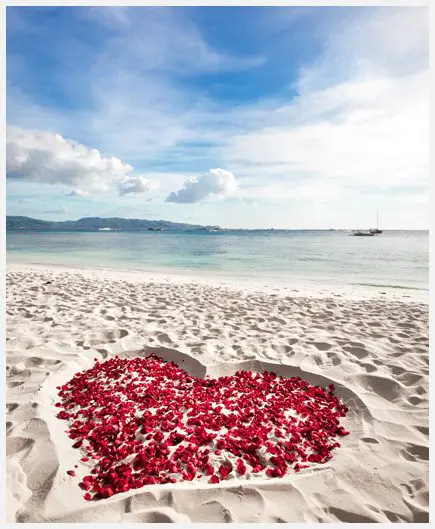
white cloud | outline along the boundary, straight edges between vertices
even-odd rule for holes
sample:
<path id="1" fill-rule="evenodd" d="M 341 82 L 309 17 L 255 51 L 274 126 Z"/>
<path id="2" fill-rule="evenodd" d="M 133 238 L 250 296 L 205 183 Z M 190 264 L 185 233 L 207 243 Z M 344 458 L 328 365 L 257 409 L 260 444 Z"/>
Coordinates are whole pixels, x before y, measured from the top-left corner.
<path id="1" fill-rule="evenodd" d="M 132 194 L 141 194 L 153 190 L 157 189 L 159 186 L 159 182 L 155 180 L 151 180 L 146 178 L 142 176 L 131 176 L 125 178 L 124 181 L 119 184 L 119 194 L 122 196 Z"/>
<path id="2" fill-rule="evenodd" d="M 352 8 L 336 20 L 334 26 L 329 28 L 326 35 L 323 52 L 314 63 L 303 68 L 295 86 L 300 94 L 308 93 L 334 85 L 342 84 L 352 79 L 356 81 L 366 78 L 383 77 L 400 77 L 411 74 L 426 68 L 428 64 L 428 7 L 399 7 L 395 9 L 385 8 L 358 10 L 355 18 Z"/>
<path id="3" fill-rule="evenodd" d="M 256 55 L 236 56 L 220 52 L 210 46 L 195 24 L 184 14 L 183 10 L 162 7 L 142 9 L 133 7 L 101 8 L 88 9 L 83 15 L 105 26 L 109 31 L 106 41 L 105 58 L 110 60 L 110 64 L 114 67 L 114 60 L 123 70 L 133 63 L 136 71 L 151 73 L 161 72 L 191 76 L 201 72 L 238 71 L 256 67 L 264 63 L 264 58 Z M 102 67 L 106 69 L 106 61 Z"/>
<path id="4" fill-rule="evenodd" d="M 223 158 L 240 173 L 255 174 L 264 183 L 266 177 L 274 178 L 282 186 L 285 180 L 293 186 L 315 176 L 318 180 L 339 179 L 347 185 L 371 185 L 378 188 L 396 187 L 413 183 L 416 179 L 424 182 L 427 178 L 429 150 L 428 137 L 428 105 L 427 76 L 418 74 L 397 84 L 393 79 L 372 79 L 357 83 L 348 83 L 298 98 L 285 109 L 288 120 L 287 124 L 274 124 L 272 115 L 269 125 L 242 135 L 234 136 L 222 150 Z M 305 123 L 293 123 L 293 116 L 301 112 L 312 103 L 310 121 Z"/>
<path id="5" fill-rule="evenodd" d="M 275 199 L 318 197 L 320 189 L 326 199 L 369 188 L 379 191 L 427 185 L 429 168 L 429 85 L 427 51 L 428 38 L 426 9 L 400 9 L 370 10 L 337 28 L 331 27 L 325 42 L 325 50 L 316 63 L 303 69 L 296 87 L 300 94 L 289 102 L 251 109 L 244 114 L 233 113 L 235 121 L 244 123 L 245 132 L 228 135 L 218 150 L 221 159 L 237 173 L 244 185 L 239 192 L 243 197 Z"/>
<path id="6" fill-rule="evenodd" d="M 47 132 L 28 130 L 13 126 L 7 126 L 7 159 L 6 166 L 8 179 L 55 184 L 63 184 L 69 186 L 83 185 L 97 191 L 104 191 L 109 189 L 110 185 L 132 170 L 131 166 L 124 163 L 118 158 L 102 156 L 97 149 L 91 149 L 73 140 L 65 139 L 59 134 Z"/>
<path id="7" fill-rule="evenodd" d="M 233 194 L 237 188 L 237 182 L 233 174 L 229 171 L 217 168 L 211 170 L 206 174 L 199 178 L 195 177 L 191 177 L 186 180 L 182 189 L 172 193 L 166 198 L 166 202 L 183 203 L 193 203 L 216 199 L 222 199 Z"/>
<path id="8" fill-rule="evenodd" d="M 89 196 L 89 193 L 80 189 L 74 189 L 76 190 L 72 190 L 67 196 L 74 197 L 85 197 Z"/>

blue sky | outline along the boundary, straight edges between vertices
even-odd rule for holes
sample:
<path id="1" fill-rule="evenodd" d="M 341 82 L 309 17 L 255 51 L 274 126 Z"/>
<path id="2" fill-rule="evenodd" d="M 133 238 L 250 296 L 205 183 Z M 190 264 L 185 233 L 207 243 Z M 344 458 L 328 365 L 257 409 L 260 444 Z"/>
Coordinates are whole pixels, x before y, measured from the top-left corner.
<path id="1" fill-rule="evenodd" d="M 227 8 L 219 7 L 173 8 L 7 7 L 7 214 L 62 220 L 91 216 L 116 216 L 157 219 L 248 228 L 339 228 L 370 227 L 379 206 L 385 228 L 427 229 L 429 152 L 428 17 L 426 8 L 289 7 Z"/>

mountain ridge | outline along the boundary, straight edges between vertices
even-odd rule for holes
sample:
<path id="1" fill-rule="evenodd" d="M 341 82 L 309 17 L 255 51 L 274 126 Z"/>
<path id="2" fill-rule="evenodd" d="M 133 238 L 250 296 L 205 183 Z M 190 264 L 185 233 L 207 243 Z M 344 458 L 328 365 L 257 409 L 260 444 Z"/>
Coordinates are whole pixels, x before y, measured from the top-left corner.
<path id="1" fill-rule="evenodd" d="M 132 231 L 155 230 L 187 230 L 210 229 L 220 228 L 216 226 L 207 226 L 196 224 L 179 223 L 163 220 L 133 219 L 129 219 L 117 217 L 84 217 L 75 221 L 49 221 L 37 219 L 25 216 L 6 216 L 6 230 L 13 230 L 23 229 L 32 230 L 72 230 L 76 231 L 95 230 Z"/>

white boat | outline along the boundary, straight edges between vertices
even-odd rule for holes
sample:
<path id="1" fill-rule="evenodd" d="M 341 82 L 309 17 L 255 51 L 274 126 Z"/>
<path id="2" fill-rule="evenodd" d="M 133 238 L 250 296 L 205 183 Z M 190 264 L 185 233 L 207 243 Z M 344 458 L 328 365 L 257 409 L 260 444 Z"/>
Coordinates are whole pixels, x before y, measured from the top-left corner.
<path id="1" fill-rule="evenodd" d="M 370 230 L 361 230 L 359 229 L 352 232 L 351 235 L 356 236 L 373 236 L 376 234 Z"/>

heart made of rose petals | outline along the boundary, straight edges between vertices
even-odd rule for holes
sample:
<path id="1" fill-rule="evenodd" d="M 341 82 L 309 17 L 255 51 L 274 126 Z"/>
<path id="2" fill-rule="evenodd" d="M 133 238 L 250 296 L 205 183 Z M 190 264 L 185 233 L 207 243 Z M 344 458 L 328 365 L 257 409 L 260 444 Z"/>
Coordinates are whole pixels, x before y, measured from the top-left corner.
<path id="1" fill-rule="evenodd" d="M 68 436 L 74 440 L 73 447 L 83 451 L 82 462 L 92 468 L 79 484 L 85 491 L 85 500 L 104 498 L 146 485 L 172 483 L 180 481 L 205 480 L 212 484 L 233 478 L 249 479 L 254 476 L 278 478 L 315 464 L 324 463 L 331 459 L 333 449 L 340 446 L 337 437 L 349 434 L 339 423 L 349 410 L 334 393 L 333 383 L 326 389 L 313 385 L 299 377 L 285 378 L 268 371 L 257 373 L 242 371 L 230 376 L 202 379 L 190 375 L 176 365 L 153 354 L 146 357 L 126 358 L 114 357 L 104 362 L 97 361 L 91 369 L 78 373 L 66 384 L 57 387 L 61 401 L 55 405 L 62 409 L 56 417 L 68 421 Z M 70 470 L 68 474 L 74 478 L 76 471 Z"/>

